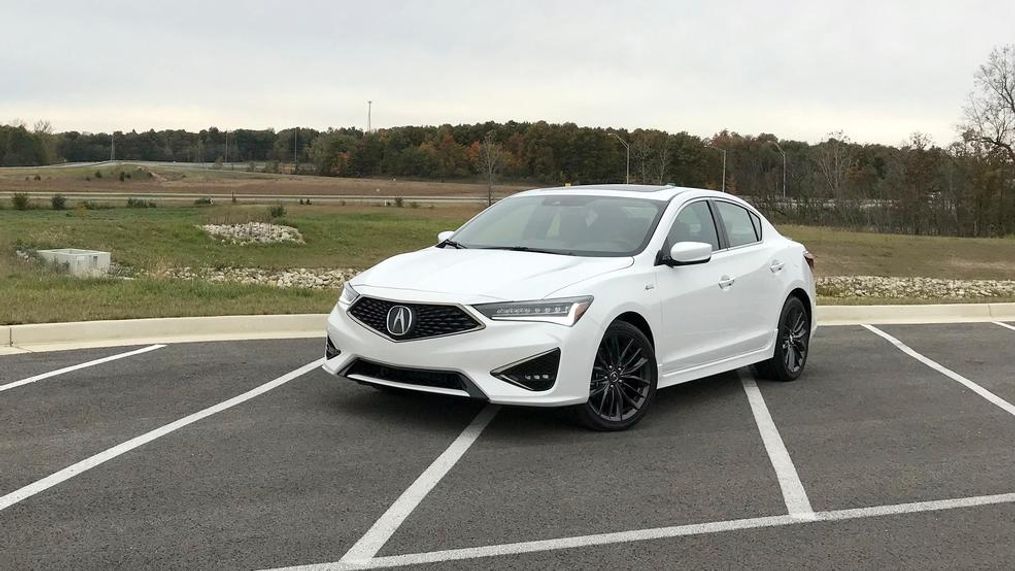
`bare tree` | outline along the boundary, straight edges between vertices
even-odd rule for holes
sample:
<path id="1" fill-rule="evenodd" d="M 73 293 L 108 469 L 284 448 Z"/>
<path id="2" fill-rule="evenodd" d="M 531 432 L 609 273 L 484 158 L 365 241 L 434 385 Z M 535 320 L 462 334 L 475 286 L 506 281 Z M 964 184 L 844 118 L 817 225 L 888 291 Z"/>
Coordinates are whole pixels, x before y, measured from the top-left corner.
<path id="1" fill-rule="evenodd" d="M 833 198 L 840 198 L 849 170 L 853 163 L 853 159 L 848 137 L 841 131 L 829 133 L 827 141 L 818 145 L 816 161 L 822 176 L 830 193 Z"/>
<path id="2" fill-rule="evenodd" d="M 666 184 L 666 178 L 669 165 L 670 153 L 670 148 L 667 140 L 664 138 L 661 144 L 658 155 L 658 175 L 657 184 Z"/>
<path id="3" fill-rule="evenodd" d="M 974 139 L 1006 155 L 1009 162 L 1015 163 L 1015 44 L 1011 44 L 993 50 L 985 64 L 981 65 L 975 75 L 975 89 L 970 95 L 969 102 L 965 109 L 965 113 L 968 123 L 968 130 Z"/>
<path id="4" fill-rule="evenodd" d="M 486 176 L 488 185 L 488 205 L 492 205 L 493 191 L 493 183 L 495 175 L 499 172 L 505 160 L 505 153 L 501 145 L 494 141 L 493 131 L 487 133 L 479 147 L 478 162 L 481 173 Z"/>

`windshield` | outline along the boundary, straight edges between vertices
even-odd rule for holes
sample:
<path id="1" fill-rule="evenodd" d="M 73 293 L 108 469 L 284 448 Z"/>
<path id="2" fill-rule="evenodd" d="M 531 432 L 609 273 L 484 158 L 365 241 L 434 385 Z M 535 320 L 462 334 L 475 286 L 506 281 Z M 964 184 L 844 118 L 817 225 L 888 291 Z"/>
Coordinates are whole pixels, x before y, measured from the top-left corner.
<path id="1" fill-rule="evenodd" d="M 525 196 L 505 199 L 489 208 L 467 224 L 454 235 L 453 240 L 462 247 L 473 248 L 530 250 L 556 254 L 583 256 L 629 256 L 637 254 L 645 248 L 665 207 L 666 202 L 636 198 L 580 195 L 553 195 L 549 196 Z"/>

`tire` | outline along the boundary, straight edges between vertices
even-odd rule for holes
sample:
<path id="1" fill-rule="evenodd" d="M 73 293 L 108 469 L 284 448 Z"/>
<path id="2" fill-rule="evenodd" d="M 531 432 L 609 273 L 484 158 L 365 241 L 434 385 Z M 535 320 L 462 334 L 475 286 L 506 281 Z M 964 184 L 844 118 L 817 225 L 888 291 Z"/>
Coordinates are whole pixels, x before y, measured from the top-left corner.
<path id="1" fill-rule="evenodd" d="M 786 301 L 780 314 L 775 349 L 772 358 L 755 365 L 755 371 L 760 377 L 783 382 L 795 381 L 802 374 L 808 357 L 811 326 L 810 317 L 803 302 L 798 297 L 790 297 Z"/>
<path id="2" fill-rule="evenodd" d="M 641 330 L 626 322 L 616 321 L 608 327 L 597 349 L 590 381 L 590 396 L 587 402 L 574 408 L 576 419 L 587 428 L 600 431 L 616 431 L 628 429 L 643 418 L 655 397 L 658 370 L 653 345 Z"/>

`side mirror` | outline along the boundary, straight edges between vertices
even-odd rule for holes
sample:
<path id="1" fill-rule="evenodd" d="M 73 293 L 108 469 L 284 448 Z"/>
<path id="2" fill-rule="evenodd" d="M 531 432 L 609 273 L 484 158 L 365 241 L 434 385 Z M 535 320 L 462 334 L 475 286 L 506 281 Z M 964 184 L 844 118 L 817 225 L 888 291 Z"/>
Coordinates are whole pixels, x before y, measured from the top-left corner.
<path id="1" fill-rule="evenodd" d="M 711 259 L 712 249 L 712 245 L 707 243 L 699 242 L 686 241 L 676 243 L 670 248 L 669 255 L 669 259 L 665 261 L 668 265 L 674 266 L 700 264 L 706 263 Z"/>
<path id="2" fill-rule="evenodd" d="M 442 231 L 437 234 L 437 243 L 439 244 L 449 239 L 454 235 L 454 231 Z"/>

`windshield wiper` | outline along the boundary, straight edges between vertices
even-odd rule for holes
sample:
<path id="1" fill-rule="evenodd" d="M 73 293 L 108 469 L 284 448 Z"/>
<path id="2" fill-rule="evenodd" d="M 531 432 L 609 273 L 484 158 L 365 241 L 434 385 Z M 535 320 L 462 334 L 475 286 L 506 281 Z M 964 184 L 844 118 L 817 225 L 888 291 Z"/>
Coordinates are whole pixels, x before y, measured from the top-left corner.
<path id="1" fill-rule="evenodd" d="M 562 255 L 574 255 L 573 252 L 565 252 L 520 246 L 499 246 L 497 247 L 489 247 L 484 249 L 491 249 L 512 251 L 529 252 Z"/>
<path id="2" fill-rule="evenodd" d="M 435 246 L 439 248 L 451 247 L 457 249 L 467 249 L 467 246 L 450 239 L 446 239 Z"/>

